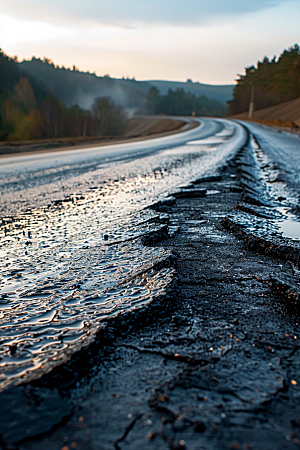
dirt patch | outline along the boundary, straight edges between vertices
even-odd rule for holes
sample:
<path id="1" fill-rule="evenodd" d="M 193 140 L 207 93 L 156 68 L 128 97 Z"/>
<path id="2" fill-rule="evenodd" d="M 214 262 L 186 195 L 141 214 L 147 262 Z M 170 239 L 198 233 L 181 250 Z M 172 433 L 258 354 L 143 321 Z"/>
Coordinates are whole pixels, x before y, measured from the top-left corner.
<path id="1" fill-rule="evenodd" d="M 183 120 L 158 117 L 153 118 L 149 117 L 150 118 L 133 118 L 128 121 L 125 131 L 123 135 L 129 138 L 133 137 L 146 136 L 150 136 L 154 134 L 158 134 L 173 131 L 178 131 L 188 123 Z"/>
<path id="2" fill-rule="evenodd" d="M 279 131 L 285 131 L 290 133 L 295 134 L 300 136 L 300 131 L 299 127 L 295 122 L 289 121 L 276 120 L 258 119 L 249 119 L 245 117 L 246 118 L 240 119 L 247 122 L 252 122 L 261 124 L 275 129 Z M 235 116 L 230 118 L 235 118 L 236 120 Z M 299 122 L 300 124 L 300 119 Z"/>
<path id="3" fill-rule="evenodd" d="M 283 128 L 289 131 L 300 134 L 300 98 L 298 98 L 293 100 L 276 105 L 266 108 L 254 111 L 253 119 L 252 121 L 260 123 L 265 125 L 277 127 L 282 129 Z M 247 120 L 251 121 L 248 117 L 248 111 L 246 112 L 237 114 L 229 117 L 238 120 Z"/>

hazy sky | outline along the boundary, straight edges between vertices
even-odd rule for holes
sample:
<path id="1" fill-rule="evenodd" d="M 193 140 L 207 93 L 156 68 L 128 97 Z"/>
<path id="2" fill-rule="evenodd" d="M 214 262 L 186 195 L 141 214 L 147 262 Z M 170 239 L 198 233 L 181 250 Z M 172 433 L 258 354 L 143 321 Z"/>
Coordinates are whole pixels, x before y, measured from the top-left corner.
<path id="1" fill-rule="evenodd" d="M 18 55 L 18 59 L 47 56 L 56 63 L 67 67 L 75 65 L 81 70 L 95 72 L 99 75 L 109 74 L 114 77 L 130 76 L 139 79 L 164 79 L 184 81 L 188 78 L 205 83 L 218 84 L 233 83 L 237 73 L 243 73 L 245 67 L 253 64 L 265 56 L 272 57 L 279 54 L 283 49 L 300 42 L 300 0 L 120 0 L 0 0 L 0 47 L 11 56 Z"/>

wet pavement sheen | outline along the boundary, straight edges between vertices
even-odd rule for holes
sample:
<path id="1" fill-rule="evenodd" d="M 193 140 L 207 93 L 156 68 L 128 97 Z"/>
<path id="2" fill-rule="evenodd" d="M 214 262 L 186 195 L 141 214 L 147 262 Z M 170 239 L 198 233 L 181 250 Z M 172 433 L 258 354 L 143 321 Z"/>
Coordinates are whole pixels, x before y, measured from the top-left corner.
<path id="1" fill-rule="evenodd" d="M 40 159 L 31 169 L 27 164 L 23 172 L 16 161 L 16 173 L 9 172 L 6 165 L 1 175 L 3 192 L 1 206 L 2 226 L 0 230 L 1 277 L 0 294 L 0 384 L 2 388 L 40 376 L 68 358 L 70 354 L 93 341 L 96 333 L 112 318 L 121 313 L 144 306 L 163 293 L 172 280 L 174 269 L 167 264 L 171 253 L 161 248 L 143 245 L 143 237 L 157 233 L 168 223 L 168 218 L 144 209 L 151 204 L 168 197 L 170 193 L 191 182 L 200 175 L 209 174 L 231 157 L 245 138 L 242 128 L 227 122 L 211 122 L 207 129 L 217 133 L 218 145 L 180 145 L 164 149 L 159 148 L 138 158 L 125 156 L 117 161 L 107 159 L 96 164 L 79 164 L 71 158 L 67 165 L 63 154 L 64 165 L 60 166 L 56 160 L 52 167 L 41 167 Z M 191 136 L 197 136 L 194 130 L 186 133 L 189 144 Z M 208 135 L 200 128 L 199 134 Z"/>

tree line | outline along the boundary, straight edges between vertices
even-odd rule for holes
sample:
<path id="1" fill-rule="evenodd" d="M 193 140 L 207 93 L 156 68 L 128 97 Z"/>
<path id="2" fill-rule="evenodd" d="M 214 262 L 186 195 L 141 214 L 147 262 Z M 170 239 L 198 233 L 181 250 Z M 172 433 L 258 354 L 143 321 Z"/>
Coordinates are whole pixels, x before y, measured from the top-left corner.
<path id="1" fill-rule="evenodd" d="M 75 105 L 69 107 L 55 96 L 49 92 L 46 86 L 34 77 L 20 70 L 16 60 L 8 56 L 0 49 L 0 140 L 25 140 L 69 137 L 106 136 L 112 136 L 122 133 L 126 118 L 125 110 L 121 106 L 117 105 L 108 97 L 99 97 L 95 99 L 90 109 L 86 110 Z"/>
<path id="2" fill-rule="evenodd" d="M 203 95 L 202 96 L 198 96 L 179 88 L 175 90 L 169 89 L 166 95 L 160 95 L 159 90 L 155 87 L 151 87 L 147 95 L 145 109 L 150 114 L 162 114 L 178 116 L 189 116 L 193 115 L 198 116 L 217 116 L 221 117 L 225 115 L 226 109 L 225 105 L 218 101 L 213 99 L 210 99 Z"/>
<path id="3" fill-rule="evenodd" d="M 270 61 L 266 56 L 262 62 L 258 62 L 256 67 L 252 66 L 245 69 L 245 75 L 239 75 L 234 92 L 232 101 L 228 103 L 228 114 L 231 115 L 247 111 L 248 110 L 251 93 L 251 89 L 254 89 L 254 99 L 255 109 L 261 109 L 300 97 L 300 52 L 299 45 L 295 45 L 282 52 L 278 59 L 275 57 Z"/>

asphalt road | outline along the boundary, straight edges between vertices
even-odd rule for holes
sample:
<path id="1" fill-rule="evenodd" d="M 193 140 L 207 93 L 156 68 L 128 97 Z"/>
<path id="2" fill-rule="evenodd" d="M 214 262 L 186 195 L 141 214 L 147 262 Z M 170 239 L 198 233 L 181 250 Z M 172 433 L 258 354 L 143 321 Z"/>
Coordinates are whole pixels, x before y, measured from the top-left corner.
<path id="1" fill-rule="evenodd" d="M 246 133 L 241 125 L 219 120 L 203 120 L 198 128 L 167 137 L 138 142 L 71 151 L 11 156 L 1 159 L 0 181 L 2 192 L 1 200 L 2 223 L 1 256 L 2 283 L 0 290 L 2 297 L 2 322 L 1 349 L 3 374 L 0 382 L 3 387 L 16 382 L 38 376 L 41 367 L 53 366 L 53 355 L 57 364 L 65 360 L 69 354 L 92 341 L 104 321 L 121 312 L 139 307 L 160 295 L 170 282 L 173 271 L 161 271 L 149 282 L 141 281 L 142 287 L 129 289 L 124 284 L 131 273 L 144 273 L 149 269 L 147 262 L 153 266 L 169 258 L 168 253 L 142 245 L 140 240 L 143 235 L 153 233 L 162 228 L 159 217 L 143 211 L 155 202 L 160 201 L 201 175 L 208 175 L 224 165 L 246 141 Z M 77 291 L 81 299 L 73 302 Z M 11 353 L 11 344 L 19 350 Z M 28 330 L 32 336 L 28 342 Z"/>
<path id="2" fill-rule="evenodd" d="M 225 448 L 284 449 L 298 445 L 297 424 L 299 410 L 297 384 L 300 380 L 295 343 L 298 336 L 297 306 L 292 315 L 273 307 L 273 298 L 266 289 L 270 270 L 280 267 L 281 279 L 289 279 L 297 297 L 297 278 L 299 245 L 297 236 L 300 138 L 259 126 L 218 119 L 203 119 L 198 128 L 176 135 L 141 142 L 65 152 L 1 158 L 1 278 L 0 293 L 1 321 L 0 348 L 2 422 L 0 432 L 3 448 L 33 449 L 38 448 L 120 449 L 161 448 L 214 449 Z M 287 222 L 296 235 L 281 236 Z M 278 419 L 288 407 L 285 421 Z M 224 222 L 232 231 L 224 231 Z"/>
<path id="3" fill-rule="evenodd" d="M 22 212 L 27 208 L 41 206 L 54 199 L 60 199 L 78 190 L 78 186 L 82 189 L 88 189 L 88 185 L 97 182 L 93 178 L 97 170 L 98 177 L 102 182 L 108 173 L 102 176 L 98 173 L 102 168 L 120 166 L 120 164 L 154 155 L 159 151 L 186 145 L 190 141 L 212 137 L 225 130 L 230 126 L 231 132 L 233 127 L 239 132 L 233 137 L 230 152 L 238 144 L 242 131 L 238 124 L 234 125 L 228 121 L 203 119 L 198 127 L 188 131 L 173 135 L 134 143 L 127 143 L 64 151 L 51 151 L 47 153 L 24 155 L 3 156 L 0 160 L 0 189 L 2 199 L 0 209 L 0 215 L 10 215 Z"/>

